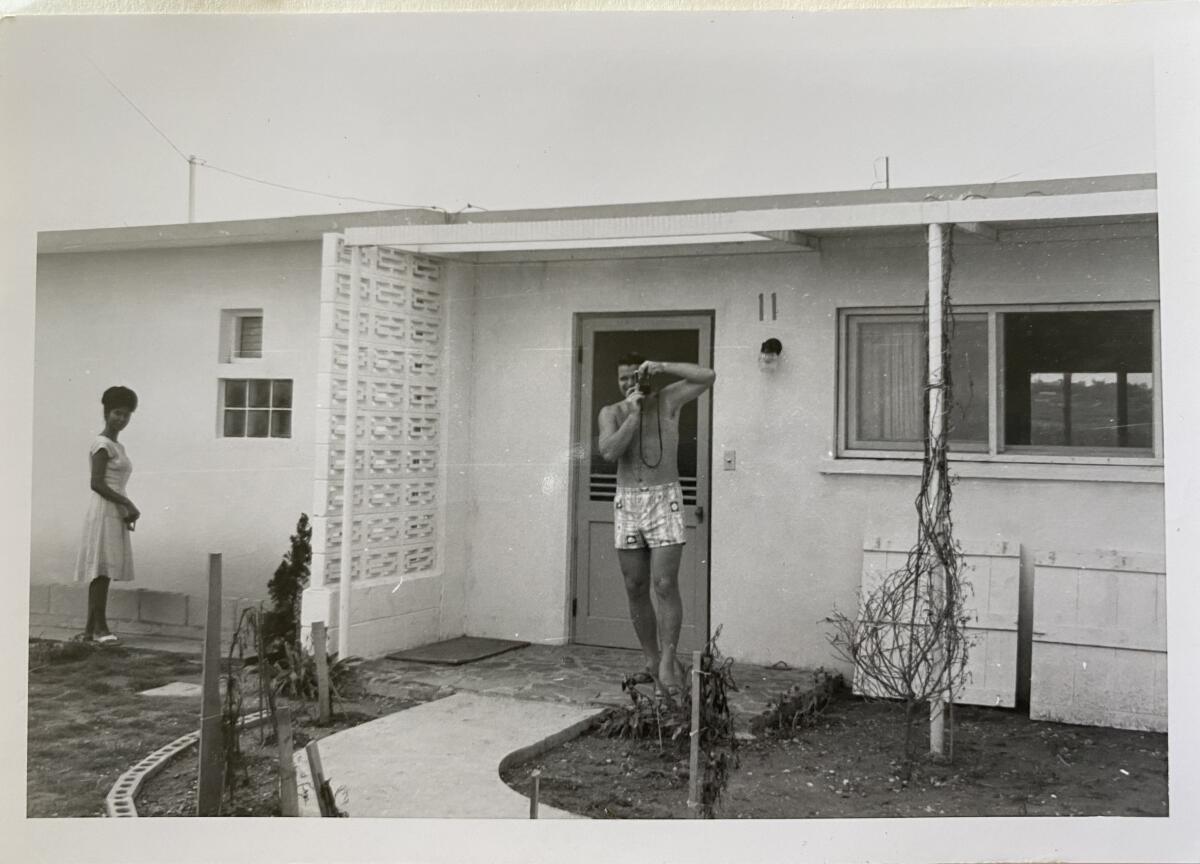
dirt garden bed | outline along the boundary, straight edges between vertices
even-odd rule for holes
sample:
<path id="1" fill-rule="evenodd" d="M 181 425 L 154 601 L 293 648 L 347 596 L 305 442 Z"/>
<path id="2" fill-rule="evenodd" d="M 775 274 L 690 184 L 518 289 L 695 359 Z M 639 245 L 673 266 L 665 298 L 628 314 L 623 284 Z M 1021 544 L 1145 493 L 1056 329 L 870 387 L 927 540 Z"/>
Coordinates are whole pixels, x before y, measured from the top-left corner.
<path id="1" fill-rule="evenodd" d="M 895 705 L 842 697 L 830 704 L 812 727 L 744 742 L 739 749 L 740 768 L 733 773 L 718 812 L 721 818 L 788 818 L 994 816 L 1167 816 L 1167 736 L 1160 734 L 1036 722 L 1012 710 L 958 707 L 954 764 L 920 764 L 907 784 L 901 779 L 902 715 Z M 531 769 L 541 768 L 540 795 L 544 804 L 592 818 L 687 818 L 688 760 L 686 745 L 660 750 L 657 741 L 613 739 L 594 731 L 503 773 L 505 783 L 528 795 Z"/>
<path id="2" fill-rule="evenodd" d="M 176 681 L 199 683 L 202 668 L 199 658 L 123 647 L 30 640 L 27 793 L 28 817 L 105 816 L 104 799 L 112 785 L 125 770 L 158 748 L 199 727 L 200 696 L 149 697 L 139 693 Z M 343 685 L 343 700 L 335 704 L 333 724 L 317 726 L 315 705 L 292 704 L 294 746 L 298 748 L 312 740 L 434 698 L 434 689 L 420 685 L 382 695 L 367 694 L 352 675 Z M 240 733 L 246 769 L 237 788 L 230 815 L 263 816 L 278 815 L 277 752 L 268 729 L 251 728 Z M 180 754 L 145 785 L 135 800 L 140 816 L 194 816 L 196 799 L 197 751 L 194 746 Z"/>

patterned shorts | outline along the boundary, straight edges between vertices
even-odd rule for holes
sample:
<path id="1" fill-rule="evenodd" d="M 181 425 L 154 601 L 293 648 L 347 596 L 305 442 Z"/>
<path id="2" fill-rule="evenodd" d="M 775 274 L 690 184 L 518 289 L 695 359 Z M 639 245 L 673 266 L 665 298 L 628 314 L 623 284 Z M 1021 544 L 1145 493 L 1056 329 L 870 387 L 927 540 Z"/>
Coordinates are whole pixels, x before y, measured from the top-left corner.
<path id="1" fill-rule="evenodd" d="M 614 529 L 615 545 L 617 549 L 652 548 L 685 543 L 682 489 L 678 481 L 666 484 L 642 487 L 618 487 L 614 499 Z"/>

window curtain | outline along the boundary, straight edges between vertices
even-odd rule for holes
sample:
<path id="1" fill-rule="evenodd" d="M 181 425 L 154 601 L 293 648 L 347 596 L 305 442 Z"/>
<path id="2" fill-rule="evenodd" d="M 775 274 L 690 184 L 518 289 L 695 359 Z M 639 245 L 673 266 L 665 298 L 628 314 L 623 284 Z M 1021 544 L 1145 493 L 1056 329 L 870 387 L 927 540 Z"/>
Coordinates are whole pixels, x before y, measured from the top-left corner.
<path id="1" fill-rule="evenodd" d="M 857 438 L 863 442 L 921 442 L 924 434 L 922 389 L 925 376 L 924 336 L 920 319 L 889 322 L 862 322 L 858 325 Z"/>

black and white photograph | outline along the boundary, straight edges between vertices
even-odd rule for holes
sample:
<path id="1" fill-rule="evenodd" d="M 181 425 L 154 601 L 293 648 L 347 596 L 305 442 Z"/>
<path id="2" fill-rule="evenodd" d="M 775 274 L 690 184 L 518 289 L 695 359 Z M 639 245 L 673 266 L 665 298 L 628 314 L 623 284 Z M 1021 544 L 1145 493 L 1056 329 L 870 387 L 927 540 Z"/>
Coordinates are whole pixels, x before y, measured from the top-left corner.
<path id="1" fill-rule="evenodd" d="M 364 860 L 489 860 L 620 860 L 1195 861 L 1197 588 L 1188 564 L 1197 507 L 1191 452 L 1194 344 L 1198 5 L 1167 2 L 1100 6 L 754 11 L 405 11 L 305 14 L 287 8 L 90 15 L 53 3 L 5 3 L 0 28 L 0 143 L 6 189 L 5 368 L 11 371 L 5 543 L 13 575 L 10 663 L 22 710 L 6 727 L 13 816 L 28 861 L 243 860 Z"/>

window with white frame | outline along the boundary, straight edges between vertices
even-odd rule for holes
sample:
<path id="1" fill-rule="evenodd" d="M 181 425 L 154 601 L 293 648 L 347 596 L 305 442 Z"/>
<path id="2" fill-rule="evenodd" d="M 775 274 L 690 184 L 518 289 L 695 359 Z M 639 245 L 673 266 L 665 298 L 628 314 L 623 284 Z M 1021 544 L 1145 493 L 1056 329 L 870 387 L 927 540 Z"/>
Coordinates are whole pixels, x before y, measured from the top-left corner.
<path id="1" fill-rule="evenodd" d="M 1144 307 L 957 307 L 949 323 L 952 345 L 949 444 L 952 452 L 970 459 L 968 454 L 1033 453 L 1067 456 L 1154 456 L 1156 451 L 1157 378 L 1155 356 L 1155 310 Z M 926 331 L 920 309 L 841 311 L 840 452 L 849 455 L 907 455 L 923 451 Z"/>
<path id="2" fill-rule="evenodd" d="M 221 379 L 221 391 L 222 437 L 239 438 L 291 438 L 291 433 L 293 381 L 289 379 Z"/>

